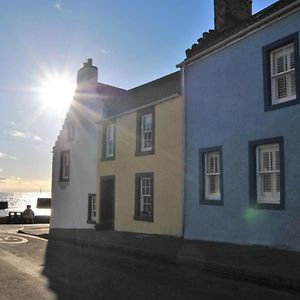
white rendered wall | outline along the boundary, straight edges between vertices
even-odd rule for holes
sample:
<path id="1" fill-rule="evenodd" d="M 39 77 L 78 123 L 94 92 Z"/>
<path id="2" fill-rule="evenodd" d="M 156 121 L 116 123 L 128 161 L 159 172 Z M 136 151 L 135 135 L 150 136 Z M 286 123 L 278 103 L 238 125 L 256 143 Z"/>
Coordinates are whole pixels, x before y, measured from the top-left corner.
<path id="1" fill-rule="evenodd" d="M 96 121 L 99 116 L 98 112 L 100 108 L 99 100 L 95 99 L 88 108 L 83 105 L 77 104 L 70 108 L 61 132 L 53 149 L 52 186 L 52 207 L 50 228 L 94 228 L 94 224 L 87 224 L 88 214 L 88 194 L 96 194 L 96 177 L 98 134 L 98 128 Z M 70 180 L 66 183 L 59 182 L 60 164 L 60 155 L 63 150 L 70 150 Z M 73 119 L 75 126 L 75 137 L 73 141 L 68 140 L 67 133 L 67 122 Z"/>

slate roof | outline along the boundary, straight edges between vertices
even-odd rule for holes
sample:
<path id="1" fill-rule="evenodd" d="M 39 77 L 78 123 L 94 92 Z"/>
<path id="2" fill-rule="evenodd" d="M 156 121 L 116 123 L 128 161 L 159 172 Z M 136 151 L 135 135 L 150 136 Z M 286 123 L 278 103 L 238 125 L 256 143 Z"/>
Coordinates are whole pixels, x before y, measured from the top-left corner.
<path id="1" fill-rule="evenodd" d="M 207 32 L 203 33 L 203 36 L 197 40 L 198 42 L 197 44 L 193 44 L 191 48 L 186 50 L 186 60 L 190 58 L 220 42 L 244 29 L 253 24 L 263 19 L 281 9 L 298 0 L 280 0 L 253 15 L 249 18 L 235 26 L 228 29 L 222 32 L 218 32 L 214 30 L 210 30 Z"/>
<path id="2" fill-rule="evenodd" d="M 173 95 L 177 93 L 180 94 L 180 72 L 178 71 L 163 77 L 142 85 L 129 90 L 112 99 L 106 103 L 105 117 L 111 117 L 118 114 L 150 104 L 153 102 L 166 98 Z"/>
<path id="3" fill-rule="evenodd" d="M 119 97 L 119 96 L 124 94 L 125 92 L 126 94 L 126 90 L 124 89 L 109 85 L 101 83 L 98 83 L 97 88 L 97 93 L 100 95 L 115 97 Z"/>

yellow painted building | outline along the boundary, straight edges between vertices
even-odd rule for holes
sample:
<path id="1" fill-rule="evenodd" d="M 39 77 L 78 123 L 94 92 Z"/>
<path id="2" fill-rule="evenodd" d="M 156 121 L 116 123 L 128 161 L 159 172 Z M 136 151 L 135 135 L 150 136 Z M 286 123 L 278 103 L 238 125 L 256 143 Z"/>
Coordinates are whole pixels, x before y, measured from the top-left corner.
<path id="1" fill-rule="evenodd" d="M 99 123 L 99 156 L 97 169 L 98 185 L 96 204 L 94 208 L 96 227 L 101 228 L 112 228 L 117 231 L 135 232 L 178 236 L 182 236 L 182 167 L 183 141 L 182 137 L 183 125 L 183 105 L 180 93 L 180 74 L 177 72 L 128 91 L 123 97 L 106 106 L 106 117 Z"/>

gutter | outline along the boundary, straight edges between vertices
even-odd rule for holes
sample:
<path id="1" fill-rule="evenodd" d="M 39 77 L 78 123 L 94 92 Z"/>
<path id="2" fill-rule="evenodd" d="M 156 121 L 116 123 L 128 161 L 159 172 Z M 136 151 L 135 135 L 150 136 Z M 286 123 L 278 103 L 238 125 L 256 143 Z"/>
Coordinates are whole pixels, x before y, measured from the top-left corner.
<path id="1" fill-rule="evenodd" d="M 300 10 L 300 0 L 294 2 L 271 15 L 263 19 L 236 33 L 224 40 L 214 45 L 192 57 L 187 59 L 176 65 L 177 68 L 181 68 L 190 64 L 194 63 L 199 60 L 205 58 L 218 52 L 226 48 L 256 32 L 278 21 L 279 20 L 284 18 Z"/>

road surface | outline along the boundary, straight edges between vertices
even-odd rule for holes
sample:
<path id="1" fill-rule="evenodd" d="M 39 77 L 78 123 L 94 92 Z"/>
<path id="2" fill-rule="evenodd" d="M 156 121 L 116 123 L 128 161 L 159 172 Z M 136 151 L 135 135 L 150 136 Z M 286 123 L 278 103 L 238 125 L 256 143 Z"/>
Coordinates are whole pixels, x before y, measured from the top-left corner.
<path id="1" fill-rule="evenodd" d="M 274 290 L 248 283 L 224 278 L 217 277 L 212 274 L 189 267 L 159 263 L 144 259 L 140 259 L 121 254 L 88 247 L 80 247 L 60 241 L 49 241 L 38 238 L 16 234 L 16 226 L 0 226 L 0 300 L 10 300 L 25 299 L 39 300 L 46 299 L 70 300 L 119 299 L 199 299 L 256 299 L 299 299 L 299 294 L 295 294 L 285 291 Z"/>
<path id="2" fill-rule="evenodd" d="M 47 240 L 16 234 L 14 233 L 24 226 L 18 225 L 0 225 L 0 299 L 3 300 L 9 299 L 10 300 L 23 300 L 30 299 L 34 300 L 53 299 L 58 299 L 53 291 L 48 288 L 48 278 L 42 274 L 44 269 L 44 257 L 47 246 Z"/>

